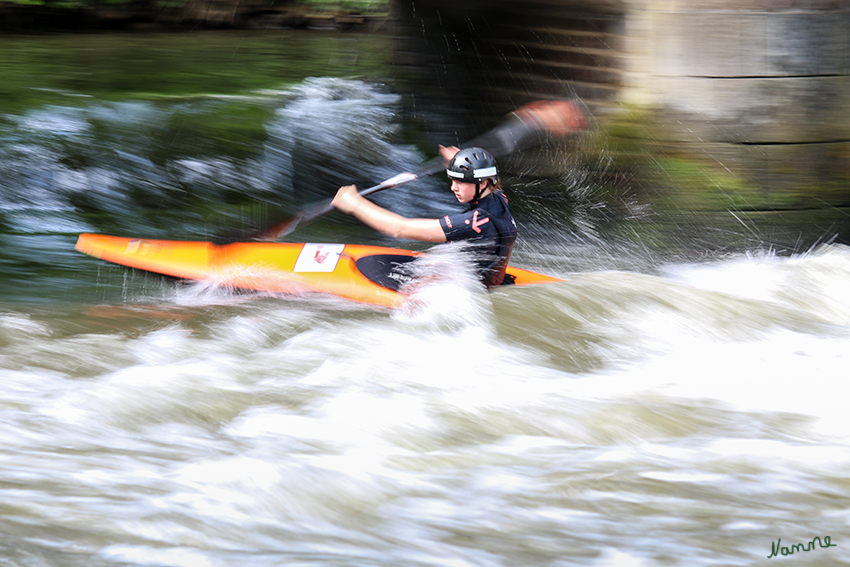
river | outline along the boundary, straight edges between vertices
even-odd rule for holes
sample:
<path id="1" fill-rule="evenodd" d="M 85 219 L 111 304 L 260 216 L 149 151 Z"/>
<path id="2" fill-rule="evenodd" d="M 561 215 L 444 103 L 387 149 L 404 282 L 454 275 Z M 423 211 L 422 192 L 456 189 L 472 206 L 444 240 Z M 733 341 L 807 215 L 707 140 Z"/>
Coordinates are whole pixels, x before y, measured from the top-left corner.
<path id="1" fill-rule="evenodd" d="M 450 566 L 457 567 L 850 564 L 850 421 L 846 412 L 850 357 L 850 249 L 820 233 L 823 244 L 783 254 L 768 242 L 704 254 L 695 243 L 672 252 L 627 222 L 609 223 L 579 170 L 549 188 L 571 194 L 569 212 L 545 202 L 537 185 L 510 187 L 520 233 L 512 264 L 565 278 L 567 283 L 483 293 L 466 274 L 421 288 L 411 309 L 385 311 L 332 298 L 238 294 L 206 284 L 180 284 L 103 263 L 72 250 L 79 232 L 196 240 L 297 209 L 347 182 L 374 183 L 423 162 L 429 150 L 413 142 L 422 134 L 400 119 L 403 99 L 393 86 L 387 40 L 375 35 L 284 31 L 248 34 L 4 36 L 4 106 L 0 110 L 0 423 L 0 564 L 19 566 Z M 382 203 L 406 215 L 435 216 L 453 205 L 444 180 L 435 178 L 379 195 Z M 346 218 L 333 216 L 292 235 L 293 239 L 396 244 Z M 422 103 L 416 121 L 438 137 L 453 132 L 438 107 Z M 458 258 L 438 247 L 433 268 L 457 267 Z"/>

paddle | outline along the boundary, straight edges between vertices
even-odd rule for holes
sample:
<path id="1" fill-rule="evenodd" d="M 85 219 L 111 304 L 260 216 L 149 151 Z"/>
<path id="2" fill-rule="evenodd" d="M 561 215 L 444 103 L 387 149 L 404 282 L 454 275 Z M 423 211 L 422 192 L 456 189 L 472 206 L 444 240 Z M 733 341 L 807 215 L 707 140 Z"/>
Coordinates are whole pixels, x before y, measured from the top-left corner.
<path id="1" fill-rule="evenodd" d="M 575 103 L 564 101 L 538 101 L 522 107 L 509 114 L 501 124 L 461 146 L 484 148 L 496 157 L 501 157 L 538 143 L 547 135 L 560 136 L 573 133 L 586 127 L 587 123 L 584 115 Z M 334 211 L 331 199 L 311 206 L 293 216 L 239 240 L 274 241 Z M 445 169 L 445 161 L 439 156 L 427 162 L 414 173 L 402 173 L 358 193 L 362 196 L 366 196 L 432 175 Z"/>

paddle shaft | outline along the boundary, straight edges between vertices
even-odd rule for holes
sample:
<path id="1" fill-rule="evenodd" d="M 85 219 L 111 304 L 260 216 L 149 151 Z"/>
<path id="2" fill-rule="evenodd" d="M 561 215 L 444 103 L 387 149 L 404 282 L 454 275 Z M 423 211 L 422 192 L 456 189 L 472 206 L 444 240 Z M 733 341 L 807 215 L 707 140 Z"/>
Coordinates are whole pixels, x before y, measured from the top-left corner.
<path id="1" fill-rule="evenodd" d="M 279 223 L 254 235 L 249 239 L 257 241 L 273 241 L 294 231 L 299 228 L 331 213 L 336 209 L 332 204 L 332 200 L 327 200 L 314 205 Z M 433 166 L 415 173 L 402 173 L 384 181 L 379 184 L 360 191 L 359 195 L 365 197 L 378 192 L 414 181 L 418 179 L 434 173 L 443 168 L 438 162 L 439 168 L 432 172 Z"/>
<path id="2" fill-rule="evenodd" d="M 553 133 L 561 135 L 581 129 L 585 126 L 583 115 L 574 103 L 558 101 L 541 101 L 521 108 L 511 113 L 503 123 L 485 133 L 462 145 L 462 147 L 480 147 L 488 151 L 495 157 L 501 157 L 514 152 L 523 147 L 539 143 L 545 135 Z M 274 241 L 336 210 L 330 199 L 307 208 L 290 218 L 249 236 L 248 240 Z M 381 191 L 411 182 L 444 170 L 445 164 L 443 158 L 438 156 L 427 162 L 415 173 L 401 173 L 374 186 L 360 191 L 359 195 L 365 197 Z"/>

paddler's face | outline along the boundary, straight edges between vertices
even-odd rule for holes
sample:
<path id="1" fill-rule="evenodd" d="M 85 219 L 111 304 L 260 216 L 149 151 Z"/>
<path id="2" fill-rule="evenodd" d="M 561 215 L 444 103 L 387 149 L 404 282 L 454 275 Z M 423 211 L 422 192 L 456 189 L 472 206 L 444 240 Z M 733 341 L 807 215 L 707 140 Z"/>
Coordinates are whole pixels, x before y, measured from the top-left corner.
<path id="1" fill-rule="evenodd" d="M 452 179 L 451 189 L 460 203 L 468 203 L 472 201 L 476 192 L 476 187 L 474 183 L 470 183 L 459 181 L 455 179 Z M 489 181 L 485 180 L 482 183 L 482 194 Z"/>

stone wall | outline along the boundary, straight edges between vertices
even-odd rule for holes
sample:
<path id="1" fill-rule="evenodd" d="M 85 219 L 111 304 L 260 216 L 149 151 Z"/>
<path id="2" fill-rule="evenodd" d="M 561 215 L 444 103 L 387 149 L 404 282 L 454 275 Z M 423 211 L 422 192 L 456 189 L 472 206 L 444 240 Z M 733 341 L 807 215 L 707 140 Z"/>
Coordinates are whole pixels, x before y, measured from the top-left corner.
<path id="1" fill-rule="evenodd" d="M 527 102 L 543 98 L 580 98 L 594 108 L 604 107 L 614 101 L 621 86 L 624 67 L 621 50 L 625 18 L 619 2 L 572 2 L 561 0 L 531 0 L 520 2 L 469 0 L 460 2 L 448 0 L 399 0 L 392 3 L 397 39 L 396 62 L 400 70 L 421 89 L 449 91 L 454 101 L 466 97 L 473 108 L 484 114 L 508 111 Z"/>

